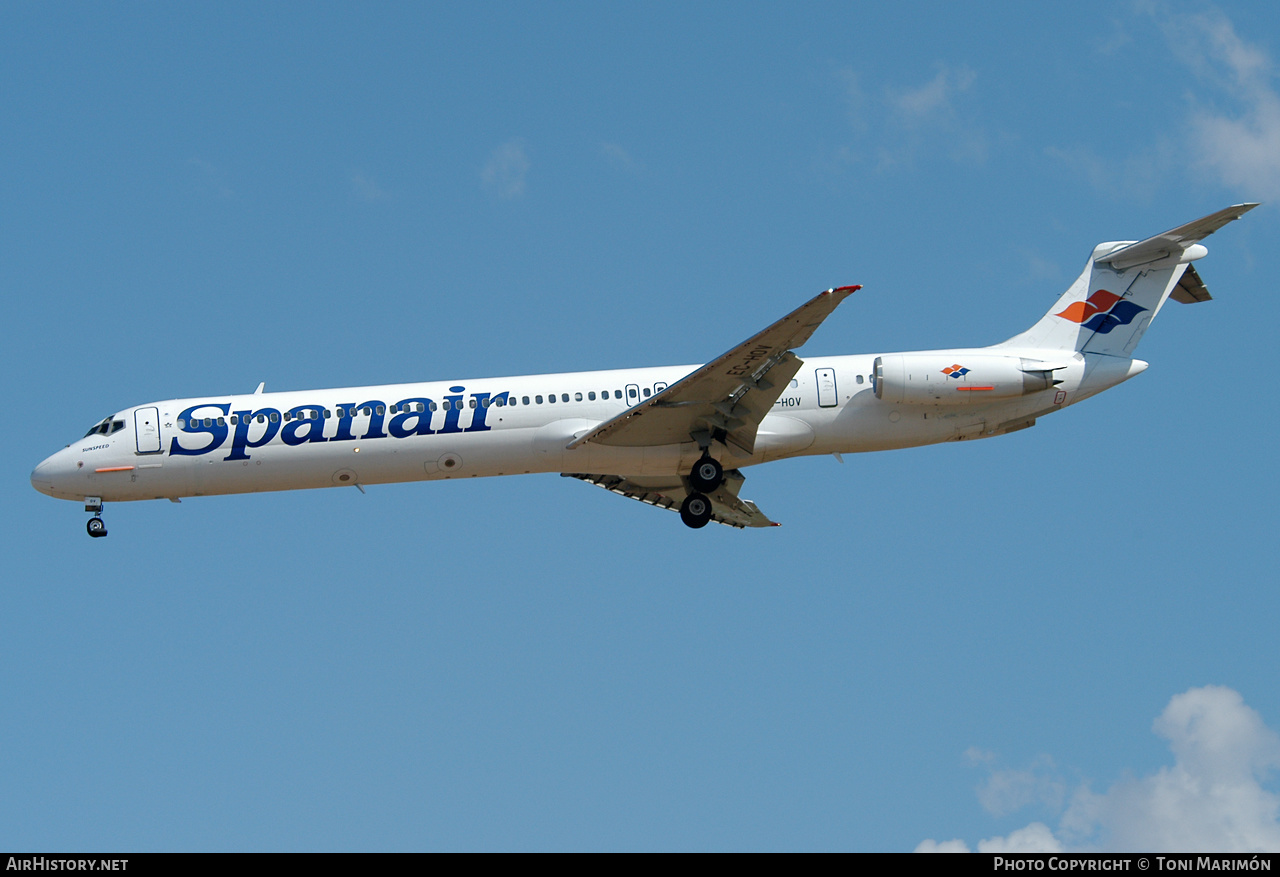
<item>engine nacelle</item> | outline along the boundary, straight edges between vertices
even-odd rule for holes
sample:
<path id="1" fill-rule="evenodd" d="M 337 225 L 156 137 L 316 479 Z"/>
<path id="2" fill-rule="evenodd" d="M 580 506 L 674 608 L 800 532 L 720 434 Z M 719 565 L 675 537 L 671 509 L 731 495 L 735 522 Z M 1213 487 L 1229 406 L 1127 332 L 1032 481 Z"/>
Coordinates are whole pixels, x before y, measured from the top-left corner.
<path id="1" fill-rule="evenodd" d="M 987 354 L 952 353 L 948 354 L 896 354 L 877 357 L 874 364 L 874 391 L 877 398 L 895 404 L 964 405 L 982 404 L 989 400 L 1014 398 L 1049 389 L 1062 381 L 1053 379 L 1053 371 L 1066 368 L 1066 363 L 1052 363 L 1018 357 Z"/>

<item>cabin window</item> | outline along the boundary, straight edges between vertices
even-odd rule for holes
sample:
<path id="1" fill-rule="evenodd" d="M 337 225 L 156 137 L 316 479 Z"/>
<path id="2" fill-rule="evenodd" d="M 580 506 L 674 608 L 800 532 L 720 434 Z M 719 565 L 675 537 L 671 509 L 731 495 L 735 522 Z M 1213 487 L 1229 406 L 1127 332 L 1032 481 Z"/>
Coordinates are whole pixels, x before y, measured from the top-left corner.
<path id="1" fill-rule="evenodd" d="M 569 395 L 567 393 L 563 393 L 562 395 L 561 393 L 561 400 L 566 403 L 570 401 Z"/>
<path id="2" fill-rule="evenodd" d="M 477 399 L 473 396 L 469 401 L 469 407 L 473 409 L 477 408 Z"/>
<path id="3" fill-rule="evenodd" d="M 864 383 L 864 376 L 860 374 L 856 376 L 856 383 L 860 385 Z"/>
<path id="4" fill-rule="evenodd" d="M 596 401 L 596 391 L 589 391 L 588 396 L 588 401 Z"/>
<path id="5" fill-rule="evenodd" d="M 376 406 L 376 411 L 378 415 L 385 415 L 385 406 L 380 404 Z"/>
<path id="6" fill-rule="evenodd" d="M 184 419 L 179 418 L 177 421 L 177 424 L 180 429 L 185 428 L 186 424 Z"/>
<path id="7" fill-rule="evenodd" d="M 536 401 L 536 404 L 543 404 L 543 398 L 540 394 L 535 397 Z"/>
<path id="8" fill-rule="evenodd" d="M 648 389 L 647 387 L 643 389 L 643 395 L 646 399 L 649 397 L 651 392 L 649 388 Z"/>
<path id="9" fill-rule="evenodd" d="M 487 408 L 491 406 L 491 398 L 486 397 L 481 400 L 482 406 Z"/>
<path id="10" fill-rule="evenodd" d="M 257 422 L 262 423 L 266 422 L 266 416 L 262 414 L 258 414 L 256 418 Z"/>
<path id="11" fill-rule="evenodd" d="M 548 397 L 548 402 L 551 403 L 555 403 L 556 401 L 556 395 L 554 394 L 549 394 Z"/>
<path id="12" fill-rule="evenodd" d="M 583 394 L 580 392 L 576 393 L 575 394 L 575 401 L 579 402 L 583 401 Z"/>
<path id="13" fill-rule="evenodd" d="M 233 414 L 230 418 L 231 425 L 238 425 L 239 421 L 237 415 Z"/>
<path id="14" fill-rule="evenodd" d="M 211 418 L 203 418 L 203 425 L 206 427 L 211 427 L 213 424 Z"/>
<path id="15" fill-rule="evenodd" d="M 619 400 L 623 398 L 622 390 L 618 390 L 614 389 L 614 398 Z"/>
<path id="16" fill-rule="evenodd" d="M 280 417 L 279 412 L 272 412 L 270 415 L 271 422 L 278 422 Z"/>

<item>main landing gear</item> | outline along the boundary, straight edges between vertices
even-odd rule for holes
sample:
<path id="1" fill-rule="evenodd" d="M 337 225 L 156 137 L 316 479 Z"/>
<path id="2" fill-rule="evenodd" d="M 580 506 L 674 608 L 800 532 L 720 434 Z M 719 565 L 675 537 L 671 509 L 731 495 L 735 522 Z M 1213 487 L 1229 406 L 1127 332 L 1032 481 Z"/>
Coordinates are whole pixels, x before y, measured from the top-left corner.
<path id="1" fill-rule="evenodd" d="M 713 493 L 723 483 L 724 477 L 722 465 L 712 457 L 704 454 L 695 464 L 689 477 L 689 481 L 694 490 L 706 494 Z"/>
<path id="2" fill-rule="evenodd" d="M 724 473 L 722 465 L 707 453 L 707 448 L 703 446 L 703 454 L 693 467 L 687 480 L 691 491 L 682 504 L 680 510 L 681 519 L 686 526 L 696 529 L 704 527 L 712 518 L 712 504 L 707 495 L 715 492 L 724 481 Z"/>
<path id="3" fill-rule="evenodd" d="M 94 515 L 87 523 L 86 528 L 89 536 L 97 538 L 107 536 L 107 530 L 104 522 L 100 515 L 102 511 L 102 501 L 100 497 L 85 497 L 85 511 Z"/>
<path id="4" fill-rule="evenodd" d="M 710 522 L 712 514 L 712 503 L 704 494 L 694 492 L 688 495 L 682 504 L 680 510 L 681 519 L 686 526 L 696 529 L 704 527 Z"/>

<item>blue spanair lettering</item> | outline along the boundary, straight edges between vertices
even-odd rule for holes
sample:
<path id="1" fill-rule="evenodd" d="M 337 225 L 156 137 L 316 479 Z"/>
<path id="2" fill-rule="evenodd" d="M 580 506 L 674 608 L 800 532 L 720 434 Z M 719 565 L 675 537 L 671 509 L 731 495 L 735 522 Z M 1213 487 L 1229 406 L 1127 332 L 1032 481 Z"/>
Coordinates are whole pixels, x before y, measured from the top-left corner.
<path id="1" fill-rule="evenodd" d="M 464 386 L 454 386 L 449 388 L 449 393 L 458 395 L 446 395 L 444 399 L 448 407 L 445 412 L 444 425 L 437 431 L 441 434 L 462 432 L 464 430 L 459 425 L 459 419 L 461 414 Z"/>
<path id="2" fill-rule="evenodd" d="M 247 460 L 251 457 L 245 450 L 260 447 L 269 443 L 276 435 L 280 428 L 280 412 L 273 408 L 264 408 L 251 411 L 247 410 L 234 412 L 238 421 L 235 425 L 232 450 L 223 461 L 240 460 Z M 256 440 L 249 438 L 251 428 L 260 415 L 263 420 L 261 433 Z"/>
<path id="3" fill-rule="evenodd" d="M 501 398 L 503 406 L 508 402 L 509 390 L 497 394 L 483 393 L 473 394 L 477 405 L 474 411 L 471 424 L 467 427 L 466 432 L 487 431 L 493 428 L 486 423 L 489 407 L 485 406 L 486 399 L 492 404 Z"/>
<path id="4" fill-rule="evenodd" d="M 294 446 L 309 442 L 323 442 L 327 440 L 324 436 L 324 420 L 316 414 L 322 414 L 322 409 L 315 405 L 302 405 L 291 409 L 286 413 L 296 419 L 286 423 L 281 431 L 281 437 L 285 444 Z M 303 412 L 309 415 L 304 419 L 297 419 Z"/>
<path id="5" fill-rule="evenodd" d="M 361 438 L 366 439 L 386 438 L 388 434 L 384 431 L 385 407 L 384 403 L 378 400 L 362 402 L 358 409 L 363 415 L 365 407 L 369 409 L 368 417 L 370 418 L 368 427 Z"/>
<path id="6" fill-rule="evenodd" d="M 343 403 L 337 404 L 337 410 L 341 411 L 342 416 L 338 418 L 337 429 L 335 435 L 330 438 L 330 441 L 345 441 L 354 440 L 355 436 L 351 432 L 351 425 L 356 409 L 354 403 Z"/>
<path id="7" fill-rule="evenodd" d="M 419 397 L 414 397 L 399 401 L 392 409 L 401 411 L 391 419 L 388 427 L 390 434 L 396 438 L 404 438 L 414 435 L 429 435 L 434 433 L 430 426 L 434 402 L 430 399 Z M 422 405 L 422 411 L 417 410 L 418 405 Z M 409 425 L 412 420 L 414 426 Z"/>
<path id="8" fill-rule="evenodd" d="M 230 404 L 200 403 L 188 408 L 179 415 L 179 420 L 184 424 L 180 429 L 180 434 L 173 437 L 169 452 L 170 456 L 183 455 L 200 455 L 212 452 L 221 446 L 226 439 L 228 430 L 225 422 L 219 424 L 217 416 L 210 416 L 210 426 L 203 425 L 204 417 L 197 418 L 192 415 L 205 409 L 217 410 L 218 415 L 225 417 L 228 413 Z M 180 439 L 182 434 L 206 434 L 211 437 L 209 443 L 202 447 L 193 449 L 181 446 Z"/>

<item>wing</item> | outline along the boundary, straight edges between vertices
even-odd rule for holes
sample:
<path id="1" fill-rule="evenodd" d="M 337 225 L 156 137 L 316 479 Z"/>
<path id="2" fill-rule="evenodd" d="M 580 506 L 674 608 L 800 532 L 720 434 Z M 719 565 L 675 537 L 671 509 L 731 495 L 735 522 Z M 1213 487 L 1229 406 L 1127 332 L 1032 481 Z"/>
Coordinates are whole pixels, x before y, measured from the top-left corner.
<path id="1" fill-rule="evenodd" d="M 678 476 L 625 478 L 621 476 L 571 473 L 562 473 L 563 477 L 576 478 L 604 488 L 614 493 L 677 512 L 689 491 Z M 779 526 L 765 515 L 750 501 L 740 499 L 737 494 L 745 478 L 737 469 L 724 472 L 725 479 L 721 487 L 708 497 L 712 504 L 712 521 L 737 528 Z"/>
<path id="2" fill-rule="evenodd" d="M 757 428 L 803 362 L 789 351 L 804 344 L 816 329 L 844 298 L 862 287 L 854 285 L 826 290 L 782 319 L 648 399 L 575 439 L 567 447 L 571 449 L 588 442 L 607 445 L 638 447 L 681 443 L 697 438 L 700 433 L 719 440 L 747 456 L 753 453 Z"/>

